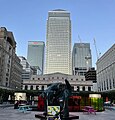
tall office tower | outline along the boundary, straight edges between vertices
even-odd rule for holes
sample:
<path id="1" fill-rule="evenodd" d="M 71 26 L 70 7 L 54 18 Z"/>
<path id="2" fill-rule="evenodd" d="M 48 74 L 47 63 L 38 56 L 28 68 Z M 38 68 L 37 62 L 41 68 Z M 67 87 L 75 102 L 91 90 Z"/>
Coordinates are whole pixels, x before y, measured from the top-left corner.
<path id="1" fill-rule="evenodd" d="M 90 46 L 90 43 L 75 43 L 73 49 L 72 56 L 72 60 L 73 66 L 72 64 L 73 70 L 73 74 L 76 75 L 84 75 L 87 71 L 88 69 L 92 67 L 92 58 Z"/>
<path id="2" fill-rule="evenodd" d="M 30 41 L 28 42 L 28 46 L 27 61 L 29 62 L 30 66 L 32 66 L 34 69 L 34 74 L 39 74 L 37 75 L 43 74 L 44 64 L 44 49 L 45 45 L 43 41 Z"/>
<path id="3" fill-rule="evenodd" d="M 51 11 L 48 12 L 47 28 L 46 45 L 46 65 L 45 72 L 46 74 L 58 72 L 68 74 L 72 74 L 72 70 L 71 53 L 71 26 L 70 13 L 67 11 L 59 9 Z"/>

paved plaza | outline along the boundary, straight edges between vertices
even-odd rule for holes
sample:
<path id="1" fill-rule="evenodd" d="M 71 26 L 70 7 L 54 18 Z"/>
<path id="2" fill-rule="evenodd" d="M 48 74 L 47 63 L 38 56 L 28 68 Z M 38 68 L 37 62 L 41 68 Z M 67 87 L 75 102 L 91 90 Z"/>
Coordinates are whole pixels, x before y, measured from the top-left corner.
<path id="1" fill-rule="evenodd" d="M 39 113 L 41 112 L 35 111 L 31 111 L 26 113 L 22 113 L 18 111 L 19 110 L 12 108 L 14 107 L 9 107 L 1 108 L 0 106 L 0 120 L 40 120 L 37 118 L 35 118 L 35 114 Z M 95 114 L 85 114 L 87 113 L 83 114 L 82 112 L 70 112 L 70 114 L 77 115 L 79 116 L 79 120 L 115 120 L 115 111 L 106 110 L 102 112 L 97 112 L 96 116 Z"/>

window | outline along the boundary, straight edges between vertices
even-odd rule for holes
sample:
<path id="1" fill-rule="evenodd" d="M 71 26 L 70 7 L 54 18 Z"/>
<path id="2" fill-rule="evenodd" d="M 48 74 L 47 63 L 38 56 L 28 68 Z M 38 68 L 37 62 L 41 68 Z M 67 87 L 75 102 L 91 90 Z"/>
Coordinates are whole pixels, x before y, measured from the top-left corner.
<path id="1" fill-rule="evenodd" d="M 102 85 L 102 92 L 103 90 L 103 83 Z"/>
<path id="2" fill-rule="evenodd" d="M 7 88 L 8 84 L 6 81 L 6 86 Z"/>
<path id="3" fill-rule="evenodd" d="M 44 86 L 42 86 L 42 90 L 44 90 Z"/>
<path id="4" fill-rule="evenodd" d="M 76 47 L 74 50 L 75 54 L 78 53 L 76 51 Z"/>
<path id="5" fill-rule="evenodd" d="M 106 79 L 107 89 L 108 90 L 109 89 L 108 84 L 108 79 Z"/>
<path id="6" fill-rule="evenodd" d="M 83 85 L 82 90 L 85 91 L 85 86 L 84 87 Z"/>
<path id="7" fill-rule="evenodd" d="M 74 87 L 72 85 L 71 87 L 72 91 L 74 91 Z"/>
<path id="8" fill-rule="evenodd" d="M 39 90 L 39 86 L 36 86 L 36 90 Z"/>
<path id="9" fill-rule="evenodd" d="M 110 89 L 112 89 L 111 78 L 109 81 L 110 85 Z"/>
<path id="10" fill-rule="evenodd" d="M 26 84 L 25 86 L 25 90 L 28 90 L 28 86 Z"/>
<path id="11" fill-rule="evenodd" d="M 115 88 L 115 80 L 113 78 L 113 88 Z"/>
<path id="12" fill-rule="evenodd" d="M 104 83 L 104 90 L 106 90 L 105 80 Z"/>
<path id="13" fill-rule="evenodd" d="M 6 78 L 6 81 L 8 81 L 8 78 Z"/>
<path id="14" fill-rule="evenodd" d="M 88 91 L 91 91 L 91 87 L 89 85 L 88 87 Z"/>
<path id="15" fill-rule="evenodd" d="M 30 89 L 31 90 L 33 90 L 33 86 L 31 84 Z"/>
<path id="16" fill-rule="evenodd" d="M 11 49 L 11 47 L 9 47 L 9 52 Z"/>
<path id="17" fill-rule="evenodd" d="M 8 72 L 7 74 L 6 72 L 6 76 L 9 76 Z"/>
<path id="18" fill-rule="evenodd" d="M 77 91 L 79 92 L 79 88 L 80 89 L 78 85 L 77 87 Z"/>

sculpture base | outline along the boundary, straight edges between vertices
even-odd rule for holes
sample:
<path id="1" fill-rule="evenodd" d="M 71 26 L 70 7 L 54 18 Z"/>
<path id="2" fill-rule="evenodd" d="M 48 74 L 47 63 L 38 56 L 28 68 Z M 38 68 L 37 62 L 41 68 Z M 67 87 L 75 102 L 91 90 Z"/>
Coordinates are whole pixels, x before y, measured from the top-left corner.
<path id="1" fill-rule="evenodd" d="M 79 119 L 79 116 L 71 115 L 69 115 L 69 117 L 62 118 L 61 120 L 70 120 Z"/>
<path id="2" fill-rule="evenodd" d="M 70 113 L 69 117 L 61 118 L 61 120 L 70 120 L 79 119 L 79 116 L 71 115 Z M 40 119 L 41 120 L 47 120 L 48 116 L 46 116 L 42 114 L 35 114 L 35 117 Z"/>

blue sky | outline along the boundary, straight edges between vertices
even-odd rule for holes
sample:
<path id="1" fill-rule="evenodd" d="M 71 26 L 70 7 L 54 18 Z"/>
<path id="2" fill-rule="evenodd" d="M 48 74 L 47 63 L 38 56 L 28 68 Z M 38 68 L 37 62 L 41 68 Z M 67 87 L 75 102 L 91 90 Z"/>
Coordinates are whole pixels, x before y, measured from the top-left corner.
<path id="1" fill-rule="evenodd" d="M 96 52 L 93 39 L 95 38 L 96 42 L 97 49 L 101 54 L 102 56 L 115 42 L 115 0 L 0 0 L 0 27 L 6 27 L 7 29 L 8 30 L 13 32 L 17 45 L 16 51 L 17 55 L 27 57 L 27 51 L 28 41 L 32 41 L 37 40 L 46 42 L 46 22 L 48 15 L 48 11 L 56 9 L 63 9 L 69 11 L 71 15 L 72 29 L 72 45 L 77 42 L 80 42 L 78 35 L 81 39 L 81 42 L 86 42 L 90 43 L 92 52 L 93 64 L 94 67 L 97 59 Z"/>

